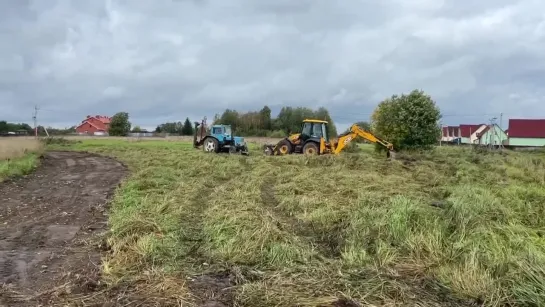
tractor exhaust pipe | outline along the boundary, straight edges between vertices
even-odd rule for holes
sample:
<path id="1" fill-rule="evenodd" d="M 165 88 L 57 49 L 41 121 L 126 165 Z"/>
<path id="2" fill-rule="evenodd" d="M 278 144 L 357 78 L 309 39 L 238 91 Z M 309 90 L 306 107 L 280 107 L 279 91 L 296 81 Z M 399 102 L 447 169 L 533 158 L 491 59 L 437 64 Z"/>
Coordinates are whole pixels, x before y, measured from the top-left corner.
<path id="1" fill-rule="evenodd" d="M 198 128 L 200 124 L 199 122 L 194 122 L 195 125 L 194 132 L 193 144 L 194 148 L 198 148 L 200 141 L 198 142 L 197 140 Z M 202 141 L 202 137 L 201 135 L 201 139 Z"/>

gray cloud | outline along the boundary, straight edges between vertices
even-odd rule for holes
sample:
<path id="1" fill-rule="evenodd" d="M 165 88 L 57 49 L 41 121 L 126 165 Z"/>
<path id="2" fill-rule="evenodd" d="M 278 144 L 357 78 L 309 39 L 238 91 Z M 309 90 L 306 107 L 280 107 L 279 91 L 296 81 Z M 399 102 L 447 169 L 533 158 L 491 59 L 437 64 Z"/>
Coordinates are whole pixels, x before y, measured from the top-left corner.
<path id="1" fill-rule="evenodd" d="M 33 105 L 39 104 L 41 124 L 65 127 L 77 123 L 87 114 L 112 114 L 118 111 L 129 111 L 133 123 L 149 128 L 168 120 L 196 119 L 222 112 L 226 108 L 255 111 L 267 103 L 276 113 L 282 105 L 327 106 L 341 129 L 355 121 L 366 120 L 378 102 L 388 96 L 420 88 L 431 94 L 440 106 L 447 124 L 482 122 L 503 112 L 505 117 L 545 117 L 545 31 L 545 2 L 536 0 L 484 0 L 477 3 L 449 0 L 385 1 L 267 0 L 256 1 L 244 0 L 156 0 L 83 1 L 55 0 L 8 0 L 0 2 L 0 117 L 13 121 L 30 121 Z"/>

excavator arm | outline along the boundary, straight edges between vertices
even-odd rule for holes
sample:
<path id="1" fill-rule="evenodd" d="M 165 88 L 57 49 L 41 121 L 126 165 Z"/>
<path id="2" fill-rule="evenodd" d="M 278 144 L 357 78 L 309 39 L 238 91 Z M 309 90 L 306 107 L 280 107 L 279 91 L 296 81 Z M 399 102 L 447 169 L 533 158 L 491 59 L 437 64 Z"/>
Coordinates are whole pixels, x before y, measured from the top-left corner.
<path id="1" fill-rule="evenodd" d="M 374 143 L 377 143 L 382 145 L 388 149 L 388 156 L 394 152 L 393 145 L 385 140 L 379 138 L 373 134 L 365 130 L 355 124 L 351 126 L 350 130 L 346 133 L 340 136 L 336 142 L 334 142 L 332 150 L 333 154 L 338 154 L 353 140 L 357 137 L 360 137 Z"/>

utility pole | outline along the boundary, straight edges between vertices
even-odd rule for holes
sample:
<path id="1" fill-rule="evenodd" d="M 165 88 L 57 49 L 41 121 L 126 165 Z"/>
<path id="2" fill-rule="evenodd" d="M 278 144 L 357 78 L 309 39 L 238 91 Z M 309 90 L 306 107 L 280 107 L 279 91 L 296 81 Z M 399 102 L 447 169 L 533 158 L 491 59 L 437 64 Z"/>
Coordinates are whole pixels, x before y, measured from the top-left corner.
<path id="1" fill-rule="evenodd" d="M 37 117 L 38 109 L 39 109 L 37 105 L 35 105 L 34 109 L 33 118 L 34 126 L 35 138 L 39 137 L 38 136 L 37 125 Z"/>
<path id="2" fill-rule="evenodd" d="M 441 136 L 439 140 L 439 144 L 440 148 L 442 146 L 443 130 L 443 125 L 441 120 L 440 122 L 441 132 Z"/>
<path id="3" fill-rule="evenodd" d="M 495 137 L 495 122 L 497 118 L 495 117 L 494 117 L 490 119 L 490 126 L 489 133 L 490 137 L 489 138 L 489 148 L 492 150 L 494 147 L 493 140 Z M 490 129 L 493 129 L 493 131 L 490 131 Z"/>
<path id="4" fill-rule="evenodd" d="M 504 147 L 503 144 L 502 136 L 501 135 L 499 136 L 498 137 L 500 145 L 500 147 L 499 145 L 500 151 L 502 151 Z M 503 135 L 504 132 L 502 123 L 503 113 L 504 112 L 500 113 L 500 129 Z"/>

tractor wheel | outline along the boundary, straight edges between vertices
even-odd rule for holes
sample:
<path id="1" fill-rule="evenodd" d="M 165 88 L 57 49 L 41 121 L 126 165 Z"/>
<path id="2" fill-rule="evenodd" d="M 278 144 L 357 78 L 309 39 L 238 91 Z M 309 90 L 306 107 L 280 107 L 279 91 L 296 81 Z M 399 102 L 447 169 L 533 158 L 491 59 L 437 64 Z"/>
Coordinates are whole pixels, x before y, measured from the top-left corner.
<path id="1" fill-rule="evenodd" d="M 218 140 L 212 137 L 207 137 L 209 138 L 206 138 L 203 144 L 203 151 L 208 152 L 213 152 L 218 153 L 219 151 L 219 147 Z"/>
<path id="2" fill-rule="evenodd" d="M 276 149 L 276 154 L 279 155 L 286 155 L 291 153 L 292 151 L 292 145 L 288 140 L 284 139 L 277 144 Z"/>
<path id="3" fill-rule="evenodd" d="M 316 155 L 320 152 L 319 151 L 317 144 L 313 142 L 309 142 L 305 144 L 303 148 L 303 153 L 306 155 Z"/>

